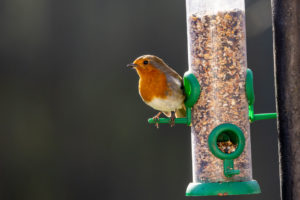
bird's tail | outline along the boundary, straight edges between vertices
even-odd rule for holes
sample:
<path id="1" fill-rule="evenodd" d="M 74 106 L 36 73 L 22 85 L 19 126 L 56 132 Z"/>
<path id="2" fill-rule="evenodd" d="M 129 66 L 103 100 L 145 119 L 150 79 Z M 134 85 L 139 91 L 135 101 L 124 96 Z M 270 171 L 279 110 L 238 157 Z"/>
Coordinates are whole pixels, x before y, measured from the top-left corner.
<path id="1" fill-rule="evenodd" d="M 182 118 L 186 117 L 186 108 L 184 104 L 182 104 L 182 107 L 180 109 L 176 110 L 175 114 L 176 118 Z"/>

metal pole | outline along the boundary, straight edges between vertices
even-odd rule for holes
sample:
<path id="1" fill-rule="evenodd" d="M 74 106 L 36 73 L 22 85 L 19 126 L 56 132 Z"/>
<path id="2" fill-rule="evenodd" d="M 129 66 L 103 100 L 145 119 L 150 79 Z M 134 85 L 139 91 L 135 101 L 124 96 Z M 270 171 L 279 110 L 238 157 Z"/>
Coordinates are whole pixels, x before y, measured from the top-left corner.
<path id="1" fill-rule="evenodd" d="M 277 111 L 279 115 L 278 119 L 279 143 L 280 178 L 281 190 L 281 200 L 300 200 L 300 0 L 272 0 L 273 24 L 274 53 L 275 65 L 275 80 L 277 104 Z"/>

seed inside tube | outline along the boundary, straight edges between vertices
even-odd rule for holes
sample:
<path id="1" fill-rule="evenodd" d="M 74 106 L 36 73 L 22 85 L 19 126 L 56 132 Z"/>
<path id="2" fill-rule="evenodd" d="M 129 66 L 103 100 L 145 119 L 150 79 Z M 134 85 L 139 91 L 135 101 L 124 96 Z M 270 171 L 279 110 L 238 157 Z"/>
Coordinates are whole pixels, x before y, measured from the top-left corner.
<path id="1" fill-rule="evenodd" d="M 245 32 L 245 12 L 236 8 L 235 10 L 221 12 L 206 15 L 195 13 L 189 18 L 189 51 L 190 69 L 197 78 L 201 87 L 201 95 L 199 100 L 194 106 L 192 110 L 192 138 L 193 146 L 192 150 L 193 162 L 193 176 L 194 182 L 212 182 L 243 181 L 252 180 L 250 141 L 249 135 L 250 135 L 248 115 L 248 105 L 245 93 L 245 78 L 247 66 Z M 234 168 L 240 170 L 240 174 L 234 176 L 229 178 L 224 175 L 223 162 L 222 160 L 213 156 L 208 147 L 208 136 L 215 127 L 224 123 L 231 123 L 239 127 L 243 132 L 246 139 L 245 151 L 234 161 Z M 235 151 L 238 145 L 231 141 L 220 141 L 217 145 L 222 152 L 229 154 Z M 220 193 L 222 196 L 227 194 Z"/>

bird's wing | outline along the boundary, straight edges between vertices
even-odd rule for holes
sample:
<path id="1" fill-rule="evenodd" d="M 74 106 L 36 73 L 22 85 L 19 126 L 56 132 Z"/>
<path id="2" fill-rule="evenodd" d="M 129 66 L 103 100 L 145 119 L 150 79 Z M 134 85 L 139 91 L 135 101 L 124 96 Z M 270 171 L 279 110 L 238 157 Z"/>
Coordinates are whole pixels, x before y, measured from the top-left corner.
<path id="1" fill-rule="evenodd" d="M 162 70 L 169 74 L 173 77 L 180 80 L 181 82 L 182 80 L 182 78 L 177 72 L 167 65 L 163 66 L 165 69 Z"/>
<path id="2" fill-rule="evenodd" d="M 180 80 L 182 80 L 182 77 L 174 70 L 170 67 L 161 59 L 157 57 L 152 57 L 153 60 L 157 63 L 159 64 L 155 66 L 157 67 L 164 72 L 169 74 L 174 77 Z"/>

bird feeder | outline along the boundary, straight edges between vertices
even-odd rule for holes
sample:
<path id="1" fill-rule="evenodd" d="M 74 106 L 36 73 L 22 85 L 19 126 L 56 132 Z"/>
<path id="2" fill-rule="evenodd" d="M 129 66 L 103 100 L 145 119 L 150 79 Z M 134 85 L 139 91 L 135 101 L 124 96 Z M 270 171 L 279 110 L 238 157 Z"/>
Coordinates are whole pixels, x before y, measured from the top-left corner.
<path id="1" fill-rule="evenodd" d="M 260 186 L 252 177 L 250 130 L 250 123 L 259 120 L 276 118 L 277 113 L 254 114 L 254 102 L 253 77 L 252 71 L 247 68 L 245 17 L 244 0 L 186 0 L 187 12 L 189 71 L 184 76 L 184 86 L 186 97 L 187 118 L 175 118 L 175 123 L 191 125 L 193 182 L 188 185 L 186 192 L 186 196 L 194 196 L 254 194 L 260 193 Z M 160 118 L 159 120 L 149 119 L 149 123 L 170 123 L 170 118 Z"/>

